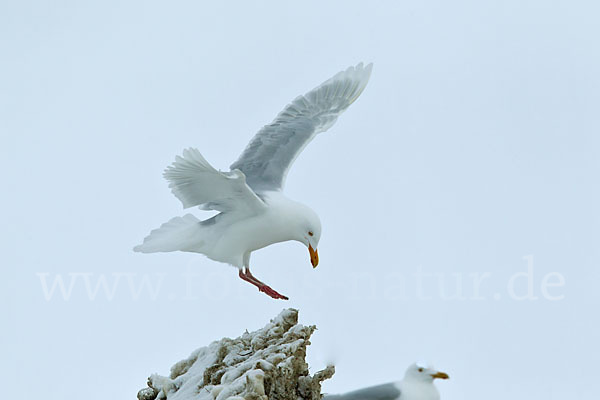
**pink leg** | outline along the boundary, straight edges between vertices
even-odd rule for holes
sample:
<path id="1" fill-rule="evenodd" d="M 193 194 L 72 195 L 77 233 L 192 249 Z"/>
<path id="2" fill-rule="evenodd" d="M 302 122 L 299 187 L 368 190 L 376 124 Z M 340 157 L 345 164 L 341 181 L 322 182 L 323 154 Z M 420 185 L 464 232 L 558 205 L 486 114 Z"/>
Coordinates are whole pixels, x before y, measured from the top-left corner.
<path id="1" fill-rule="evenodd" d="M 243 280 L 248 282 L 254 285 L 258 288 L 260 292 L 263 292 L 269 296 L 275 299 L 279 299 L 288 300 L 288 297 L 280 294 L 276 291 L 253 276 L 248 268 L 244 268 L 239 270 L 239 277 Z"/>

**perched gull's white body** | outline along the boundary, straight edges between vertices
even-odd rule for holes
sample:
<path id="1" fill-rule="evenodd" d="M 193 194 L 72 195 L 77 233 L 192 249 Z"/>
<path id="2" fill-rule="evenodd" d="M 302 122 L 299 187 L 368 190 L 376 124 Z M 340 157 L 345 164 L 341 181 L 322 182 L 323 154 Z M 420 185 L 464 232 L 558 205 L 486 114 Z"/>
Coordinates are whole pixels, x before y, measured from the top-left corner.
<path id="1" fill-rule="evenodd" d="M 412 364 L 408 368 L 402 381 L 369 387 L 340 395 L 325 395 L 322 400 L 439 400 L 440 396 L 436 387 L 433 383 L 434 379 L 448 379 L 448 374 L 436 370 L 431 367 L 420 366 L 416 364 Z"/>
<path id="2" fill-rule="evenodd" d="M 271 124 L 265 126 L 255 135 L 237 161 L 232 164 L 230 172 L 222 172 L 213 168 L 196 149 L 187 149 L 166 169 L 164 174 L 174 195 L 183 203 L 184 208 L 198 206 L 202 209 L 220 211 L 214 217 L 201 221 L 191 214 L 174 218 L 152 232 L 133 250 L 144 253 L 182 251 L 201 253 L 214 260 L 230 264 L 239 268 L 241 278 L 255 285 L 262 291 L 274 298 L 287 299 L 254 277 L 248 268 L 251 252 L 275 243 L 292 240 L 304 243 L 309 249 L 312 265 L 316 267 L 318 260 L 317 247 L 321 232 L 321 225 L 317 214 L 308 207 L 285 197 L 282 192 L 287 173 L 292 163 L 302 150 L 317 134 L 326 130 L 334 124 L 338 116 L 356 100 L 365 88 L 370 76 L 372 65 L 363 67 L 362 63 L 337 74 L 305 95 L 298 97 L 281 112 Z"/>

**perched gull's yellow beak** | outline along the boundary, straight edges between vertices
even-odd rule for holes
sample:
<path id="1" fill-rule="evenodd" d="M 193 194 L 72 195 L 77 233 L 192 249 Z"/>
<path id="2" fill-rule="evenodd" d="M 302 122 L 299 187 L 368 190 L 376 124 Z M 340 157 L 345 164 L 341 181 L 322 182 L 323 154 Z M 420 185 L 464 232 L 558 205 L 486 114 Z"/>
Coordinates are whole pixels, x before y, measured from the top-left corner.
<path id="1" fill-rule="evenodd" d="M 449 379 L 449 375 L 443 372 L 439 372 L 439 371 L 434 374 L 431 375 L 435 380 L 436 378 L 441 379 Z"/>
<path id="2" fill-rule="evenodd" d="M 308 248 L 309 250 L 311 262 L 313 268 L 316 268 L 318 264 L 319 261 L 318 252 L 315 248 L 314 250 L 310 244 L 309 244 Z"/>

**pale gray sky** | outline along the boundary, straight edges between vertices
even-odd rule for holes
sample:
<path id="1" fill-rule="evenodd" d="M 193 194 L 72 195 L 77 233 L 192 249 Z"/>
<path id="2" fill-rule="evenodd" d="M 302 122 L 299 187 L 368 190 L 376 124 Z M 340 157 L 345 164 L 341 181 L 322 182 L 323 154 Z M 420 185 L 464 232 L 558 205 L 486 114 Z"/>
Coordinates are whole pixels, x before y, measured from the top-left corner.
<path id="1" fill-rule="evenodd" d="M 6 398 L 95 399 L 133 399 L 151 372 L 166 374 L 171 365 L 212 340 L 261 327 L 284 307 L 299 307 L 302 322 L 318 324 L 308 358 L 313 371 L 335 361 L 337 373 L 324 389 L 332 393 L 399 379 L 409 363 L 426 358 L 453 378 L 438 385 L 444 399 L 591 399 L 597 376 L 600 292 L 599 211 L 600 51 L 597 1 L 478 1 L 322 2 L 2 1 L 0 7 L 0 115 L 2 187 L 0 245 L 3 275 L 0 286 L 3 321 L 1 367 Z M 323 222 L 319 268 L 312 270 L 306 249 L 298 242 L 276 245 L 253 254 L 253 272 L 292 300 L 274 301 L 238 279 L 235 269 L 189 253 L 138 255 L 130 250 L 152 229 L 184 211 L 161 177 L 162 171 L 184 147 L 197 147 L 214 166 L 226 170 L 255 132 L 292 99 L 358 61 L 375 63 L 370 85 L 333 128 L 310 144 L 291 170 L 286 189 L 289 196 L 313 207 Z M 66 301 L 57 289 L 46 301 L 43 283 L 51 284 L 58 277 L 74 286 Z M 88 293 L 102 277 L 115 287 L 111 301 L 101 289 L 91 301 Z M 155 296 L 144 286 L 135 294 L 144 278 L 155 286 Z"/>

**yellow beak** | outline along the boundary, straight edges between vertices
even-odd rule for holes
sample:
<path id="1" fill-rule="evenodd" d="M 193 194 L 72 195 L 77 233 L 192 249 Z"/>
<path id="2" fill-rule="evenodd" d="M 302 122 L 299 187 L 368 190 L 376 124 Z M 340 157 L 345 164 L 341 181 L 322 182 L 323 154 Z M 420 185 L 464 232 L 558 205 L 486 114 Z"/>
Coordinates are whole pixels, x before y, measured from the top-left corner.
<path id="1" fill-rule="evenodd" d="M 311 262 L 313 268 L 316 268 L 318 264 L 319 261 L 318 252 L 315 248 L 314 250 L 310 244 L 309 244 L 308 248 L 309 250 Z"/>
<path id="2" fill-rule="evenodd" d="M 443 372 L 439 372 L 439 371 L 434 374 L 431 375 L 435 380 L 436 378 L 441 379 L 449 379 L 449 375 Z"/>

